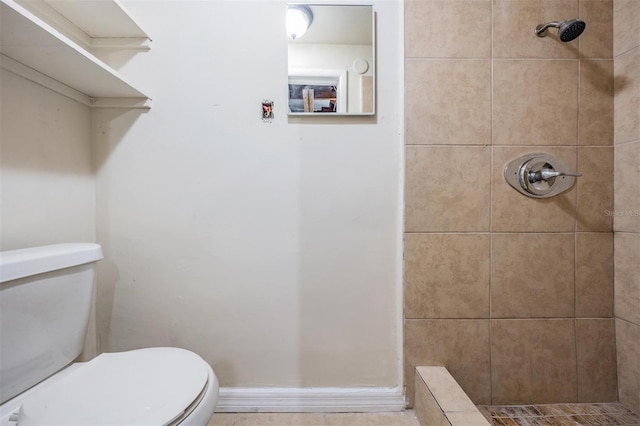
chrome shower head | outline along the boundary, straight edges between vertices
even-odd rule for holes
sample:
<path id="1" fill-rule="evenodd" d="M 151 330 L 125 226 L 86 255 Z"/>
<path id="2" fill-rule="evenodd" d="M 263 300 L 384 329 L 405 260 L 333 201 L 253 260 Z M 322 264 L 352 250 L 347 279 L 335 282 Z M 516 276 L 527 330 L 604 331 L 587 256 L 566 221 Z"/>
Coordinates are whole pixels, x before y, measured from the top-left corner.
<path id="1" fill-rule="evenodd" d="M 538 37 L 542 37 L 546 36 L 546 30 L 550 27 L 558 28 L 558 37 L 563 42 L 568 42 L 573 40 L 582 34 L 586 27 L 586 23 L 584 21 L 577 19 L 571 19 L 573 20 L 555 21 L 546 23 L 537 26 L 535 32 Z"/>

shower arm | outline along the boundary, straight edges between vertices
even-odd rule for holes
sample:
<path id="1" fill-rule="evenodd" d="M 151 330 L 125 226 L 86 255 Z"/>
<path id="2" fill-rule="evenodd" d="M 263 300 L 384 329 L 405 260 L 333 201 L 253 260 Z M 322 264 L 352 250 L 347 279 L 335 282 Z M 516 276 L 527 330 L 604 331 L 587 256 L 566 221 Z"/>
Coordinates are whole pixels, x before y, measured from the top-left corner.
<path id="1" fill-rule="evenodd" d="M 546 35 L 544 34 L 547 29 L 551 27 L 560 28 L 562 24 L 562 21 L 554 21 L 538 25 L 535 30 L 536 35 L 539 37 L 543 37 Z"/>

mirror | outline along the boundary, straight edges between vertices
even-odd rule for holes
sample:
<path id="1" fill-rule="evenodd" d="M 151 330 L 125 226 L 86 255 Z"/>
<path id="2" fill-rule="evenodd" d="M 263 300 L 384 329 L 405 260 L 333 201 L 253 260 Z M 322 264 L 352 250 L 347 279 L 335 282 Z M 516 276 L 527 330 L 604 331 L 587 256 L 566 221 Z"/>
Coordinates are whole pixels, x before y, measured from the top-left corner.
<path id="1" fill-rule="evenodd" d="M 289 4 L 287 10 L 288 86 L 289 115 L 373 115 L 375 111 L 375 31 L 373 6 L 367 5 Z"/>

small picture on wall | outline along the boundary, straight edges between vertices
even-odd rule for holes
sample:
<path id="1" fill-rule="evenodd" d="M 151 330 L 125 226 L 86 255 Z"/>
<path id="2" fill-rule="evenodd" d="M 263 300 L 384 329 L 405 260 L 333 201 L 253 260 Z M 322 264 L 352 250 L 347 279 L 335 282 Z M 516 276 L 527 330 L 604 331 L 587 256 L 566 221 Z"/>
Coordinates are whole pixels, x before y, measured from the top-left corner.
<path id="1" fill-rule="evenodd" d="M 295 84 L 289 84 L 289 104 L 290 112 L 307 113 L 337 113 L 337 108 L 338 93 L 336 85 Z"/>

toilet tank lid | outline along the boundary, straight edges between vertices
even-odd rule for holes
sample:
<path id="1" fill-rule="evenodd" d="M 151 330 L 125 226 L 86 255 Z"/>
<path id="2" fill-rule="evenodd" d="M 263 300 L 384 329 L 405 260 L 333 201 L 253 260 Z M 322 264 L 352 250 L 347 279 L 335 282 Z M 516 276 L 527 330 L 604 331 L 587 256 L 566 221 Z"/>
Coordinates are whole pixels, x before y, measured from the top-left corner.
<path id="1" fill-rule="evenodd" d="M 183 349 L 162 347 L 133 350 L 126 352 L 101 354 L 59 381 L 27 398 L 20 409 L 18 424 L 26 426 L 37 425 L 65 425 L 70 426 L 165 425 L 180 417 L 197 398 L 207 384 L 211 367 L 195 353 Z"/>
<path id="2" fill-rule="evenodd" d="M 0 282 L 5 282 L 34 275 L 98 261 L 104 257 L 100 245 L 93 243 L 66 243 L 4 251 L 0 252 Z"/>

